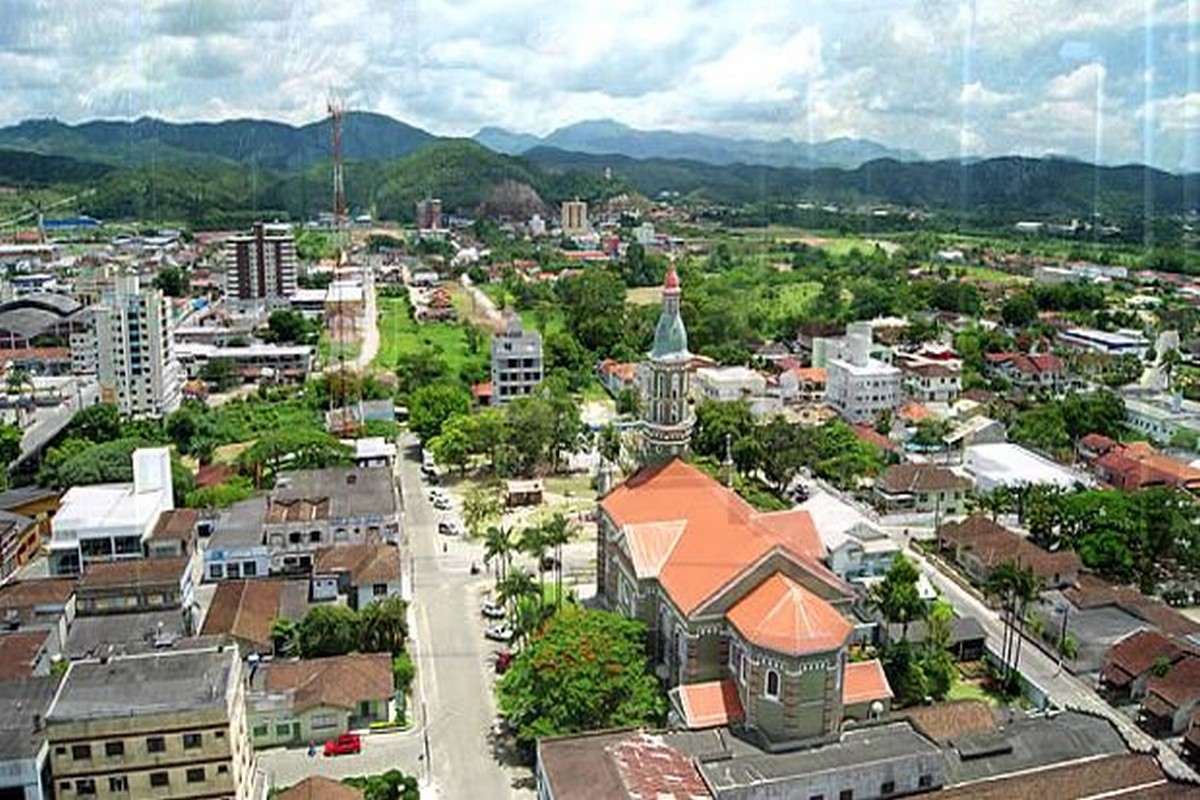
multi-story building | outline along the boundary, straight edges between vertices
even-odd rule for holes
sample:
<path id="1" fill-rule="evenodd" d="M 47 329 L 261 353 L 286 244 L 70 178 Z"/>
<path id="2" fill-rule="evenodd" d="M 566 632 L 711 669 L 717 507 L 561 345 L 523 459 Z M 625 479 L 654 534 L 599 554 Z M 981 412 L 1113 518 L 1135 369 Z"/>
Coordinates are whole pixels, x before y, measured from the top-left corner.
<path id="1" fill-rule="evenodd" d="M 241 347 L 196 343 L 176 343 L 176 352 L 181 366 L 188 378 L 201 377 L 207 365 L 214 361 L 225 360 L 243 381 L 304 382 L 312 369 L 316 355 L 315 348 L 305 345 L 287 345 L 272 343 L 255 342 Z"/>
<path id="2" fill-rule="evenodd" d="M 107 484 L 71 487 L 63 497 L 60 507 L 52 522 L 49 561 L 50 574 L 56 576 L 79 575 L 85 565 L 93 561 L 139 559 L 143 557 L 145 543 L 153 537 L 161 515 L 173 508 L 173 491 L 169 449 L 165 448 L 141 448 L 133 453 L 133 482 L 128 484 Z"/>
<path id="3" fill-rule="evenodd" d="M 954 403 L 962 391 L 961 372 L 962 362 L 953 351 L 938 348 L 924 347 L 916 351 L 895 353 L 894 364 L 901 369 L 904 388 L 908 397 L 919 403 Z"/>
<path id="4" fill-rule="evenodd" d="M 570 236 L 586 234 L 591 230 L 588 220 L 588 207 L 586 202 L 577 200 L 571 200 L 562 202 L 561 211 L 561 226 L 563 234 Z"/>
<path id="5" fill-rule="evenodd" d="M 232 645 L 206 649 L 155 652 L 151 654 L 73 662 L 45 718 L 52 779 L 56 798 L 217 798 L 236 800 L 253 797 L 254 770 L 252 749 L 248 733 L 241 662 L 236 647 Z"/>
<path id="6" fill-rule="evenodd" d="M 131 418 L 157 418 L 177 410 L 182 398 L 182 374 L 174 353 L 167 303 L 161 291 L 152 287 L 141 287 L 137 275 L 127 274 L 118 277 L 112 289 L 104 293 L 99 304 L 91 309 L 92 325 L 86 332 L 71 335 L 73 370 L 97 374 L 101 401 L 117 405 L 123 416 Z"/>
<path id="7" fill-rule="evenodd" d="M 288 473 L 278 481 L 269 500 L 263 527 L 264 539 L 271 550 L 271 572 L 311 571 L 318 550 L 333 545 L 372 543 L 397 543 L 399 536 L 399 500 L 391 471 L 372 468 L 351 467 L 317 470 L 300 470 Z"/>
<path id="8" fill-rule="evenodd" d="M 826 365 L 826 387 L 825 402 L 837 411 L 846 420 L 853 423 L 871 423 L 883 412 L 894 413 L 903 402 L 900 369 L 870 356 L 871 341 L 870 334 L 861 330 L 854 330 L 848 333 L 846 343 L 838 357 L 828 359 Z"/>
<path id="9" fill-rule="evenodd" d="M 36 555 L 41 540 L 37 521 L 29 517 L 0 510 L 0 582 L 5 580 Z"/>
<path id="10" fill-rule="evenodd" d="M 416 202 L 416 222 L 418 231 L 434 231 L 442 229 L 442 204 L 440 199 L 432 198 L 427 198 Z"/>
<path id="11" fill-rule="evenodd" d="M 540 333 L 536 331 L 524 331 L 519 317 L 512 315 L 508 318 L 505 332 L 493 336 L 491 350 L 491 375 L 493 387 L 493 404 L 504 405 L 515 398 L 530 395 L 544 377 L 542 341 Z"/>
<path id="12" fill-rule="evenodd" d="M 227 243 L 226 298 L 236 305 L 273 307 L 286 304 L 287 299 L 297 290 L 297 262 L 294 239 L 289 225 L 256 222 L 250 234 L 231 237 Z"/>

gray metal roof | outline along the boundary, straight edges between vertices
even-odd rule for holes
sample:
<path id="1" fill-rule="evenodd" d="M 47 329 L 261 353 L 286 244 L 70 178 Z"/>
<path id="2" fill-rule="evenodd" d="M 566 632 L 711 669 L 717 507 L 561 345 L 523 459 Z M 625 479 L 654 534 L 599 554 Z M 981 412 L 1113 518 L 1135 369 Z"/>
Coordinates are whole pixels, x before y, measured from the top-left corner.
<path id="1" fill-rule="evenodd" d="M 149 655 L 112 658 L 106 663 L 87 661 L 73 663 L 47 716 L 49 722 L 129 717 L 141 714 L 156 714 L 224 707 L 233 663 L 238 657 L 236 648 L 228 647 L 223 650 L 170 651 Z"/>
<path id="2" fill-rule="evenodd" d="M 272 496 L 276 499 L 285 500 L 329 498 L 330 518 L 347 518 L 387 516 L 397 513 L 397 499 L 392 470 L 376 468 L 344 467 L 315 470 L 301 470 L 284 473 L 280 476 Z"/>
<path id="3" fill-rule="evenodd" d="M 40 719 L 44 718 L 59 684 L 58 677 L 42 677 L 22 680 L 0 682 L 0 762 L 34 758 L 44 742 L 44 733 L 38 730 Z"/>

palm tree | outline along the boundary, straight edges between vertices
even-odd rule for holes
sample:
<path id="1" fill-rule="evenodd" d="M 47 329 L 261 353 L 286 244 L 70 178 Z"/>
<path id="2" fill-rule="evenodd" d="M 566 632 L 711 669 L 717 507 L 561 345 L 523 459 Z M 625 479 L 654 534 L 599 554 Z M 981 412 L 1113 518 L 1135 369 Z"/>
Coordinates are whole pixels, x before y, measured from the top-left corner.
<path id="1" fill-rule="evenodd" d="M 540 621 L 540 614 L 536 613 L 539 607 L 536 603 L 531 602 L 538 593 L 538 587 L 529 572 L 520 567 L 508 573 L 498 584 L 498 599 L 508 610 L 508 617 L 512 624 L 514 635 L 517 639 L 523 639 Z"/>
<path id="2" fill-rule="evenodd" d="M 555 552 L 555 609 L 561 606 L 563 570 L 562 546 L 570 541 L 572 530 L 570 523 L 564 515 L 556 512 L 542 527 L 542 536 L 546 545 L 553 548 Z"/>
<path id="3" fill-rule="evenodd" d="M 497 588 L 506 576 L 507 567 L 511 560 L 511 554 L 516 545 L 511 528 L 502 525 L 489 527 L 486 532 L 484 541 L 485 547 L 484 559 L 486 565 L 495 560 L 496 564 L 495 575 Z"/>
<path id="4" fill-rule="evenodd" d="M 549 544 L 541 526 L 532 526 L 523 530 L 520 535 L 518 544 L 519 550 L 533 558 L 536 565 L 538 580 L 539 596 L 538 600 L 539 608 L 544 604 L 544 561 L 549 549 Z"/>
<path id="5" fill-rule="evenodd" d="M 998 565 L 988 578 L 985 589 L 987 594 L 1000 600 L 1002 604 L 1002 617 L 1005 627 L 1001 658 L 1004 662 L 1003 682 L 1007 688 L 1019 665 L 1021 631 L 1020 627 L 1027 604 L 1039 595 L 1039 582 L 1031 569 L 1009 560 Z"/>
<path id="6" fill-rule="evenodd" d="M 299 627 L 295 621 L 284 618 L 277 618 L 272 621 L 271 637 L 275 653 L 283 655 L 297 655 L 299 640 Z"/>

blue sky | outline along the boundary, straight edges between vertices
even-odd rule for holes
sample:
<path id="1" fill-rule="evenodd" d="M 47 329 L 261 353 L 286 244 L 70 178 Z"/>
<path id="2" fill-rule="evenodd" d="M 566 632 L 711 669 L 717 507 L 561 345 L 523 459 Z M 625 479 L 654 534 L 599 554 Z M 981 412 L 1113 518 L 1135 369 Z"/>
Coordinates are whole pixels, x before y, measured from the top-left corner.
<path id="1" fill-rule="evenodd" d="M 485 124 L 541 134 L 574 121 L 608 117 L 639 128 L 665 128 L 751 138 L 822 140 L 839 136 L 863 137 L 933 156 L 1055 153 L 1108 163 L 1147 162 L 1173 171 L 1200 170 L 1200 0 L 645 0 L 452 0 L 257 0 L 0 0 L 0 123 L 51 116 L 69 121 L 149 115 L 181 120 L 255 116 L 305 123 L 321 115 L 329 93 L 338 92 L 351 108 L 386 113 L 439 134 L 469 134 Z"/>

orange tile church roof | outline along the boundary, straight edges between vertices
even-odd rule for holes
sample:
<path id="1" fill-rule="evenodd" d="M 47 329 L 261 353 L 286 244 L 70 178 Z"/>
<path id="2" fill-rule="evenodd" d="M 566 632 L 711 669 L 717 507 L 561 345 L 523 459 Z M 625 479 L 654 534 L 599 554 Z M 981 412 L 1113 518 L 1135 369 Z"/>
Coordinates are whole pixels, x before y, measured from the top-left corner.
<path id="1" fill-rule="evenodd" d="M 795 656 L 832 651 L 844 645 L 852 630 L 851 624 L 831 605 L 803 586 L 781 573 L 775 573 L 734 605 L 727 614 L 729 621 L 751 643 L 770 650 Z"/>

